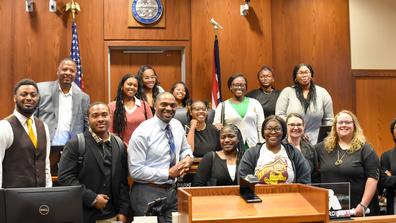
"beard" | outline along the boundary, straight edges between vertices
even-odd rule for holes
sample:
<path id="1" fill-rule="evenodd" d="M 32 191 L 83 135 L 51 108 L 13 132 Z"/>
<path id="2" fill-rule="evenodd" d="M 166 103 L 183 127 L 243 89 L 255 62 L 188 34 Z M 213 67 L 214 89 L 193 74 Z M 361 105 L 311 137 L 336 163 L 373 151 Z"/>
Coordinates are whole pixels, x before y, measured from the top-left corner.
<path id="1" fill-rule="evenodd" d="M 393 140 L 395 143 L 396 146 L 396 135 L 395 137 L 394 135 Z"/>
<path id="2" fill-rule="evenodd" d="M 25 116 L 31 116 L 35 111 L 38 105 L 38 103 L 36 103 L 36 105 L 31 108 L 27 108 L 23 106 L 20 102 L 18 102 L 16 103 L 17 111 L 19 112 Z"/>

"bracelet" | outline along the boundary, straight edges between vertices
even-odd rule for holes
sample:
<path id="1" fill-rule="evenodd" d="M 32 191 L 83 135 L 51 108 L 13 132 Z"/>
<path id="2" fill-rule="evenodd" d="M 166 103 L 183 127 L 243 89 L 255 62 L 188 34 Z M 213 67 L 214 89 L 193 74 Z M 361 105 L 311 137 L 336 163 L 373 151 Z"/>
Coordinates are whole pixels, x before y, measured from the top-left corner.
<path id="1" fill-rule="evenodd" d="M 361 203 L 358 204 L 363 207 L 364 211 L 366 211 L 368 207 L 364 205 Z"/>

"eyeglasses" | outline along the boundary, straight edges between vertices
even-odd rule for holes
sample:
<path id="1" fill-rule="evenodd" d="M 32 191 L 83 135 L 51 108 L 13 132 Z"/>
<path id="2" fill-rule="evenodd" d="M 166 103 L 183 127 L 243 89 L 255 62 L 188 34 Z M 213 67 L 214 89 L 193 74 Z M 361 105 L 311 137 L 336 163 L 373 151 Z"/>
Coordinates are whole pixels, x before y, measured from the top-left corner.
<path id="1" fill-rule="evenodd" d="M 296 73 L 301 75 L 302 74 L 310 74 L 312 73 L 308 70 L 304 70 L 306 71 L 299 71 Z"/>
<path id="2" fill-rule="evenodd" d="M 342 124 L 346 125 L 349 125 L 355 123 L 352 121 L 337 121 L 338 126 L 339 125 L 344 125 Z"/>
<path id="3" fill-rule="evenodd" d="M 232 87 L 235 88 L 245 88 L 246 86 L 246 84 L 232 84 Z"/>
<path id="4" fill-rule="evenodd" d="M 287 126 L 294 128 L 294 127 L 298 127 L 299 128 L 303 126 L 303 124 L 299 123 L 298 124 L 292 123 L 286 125 L 289 125 Z"/>
<path id="5" fill-rule="evenodd" d="M 265 127 L 264 130 L 270 132 L 278 132 L 276 133 L 282 132 L 282 128 L 280 127 L 272 127 L 274 128 L 270 127 Z"/>

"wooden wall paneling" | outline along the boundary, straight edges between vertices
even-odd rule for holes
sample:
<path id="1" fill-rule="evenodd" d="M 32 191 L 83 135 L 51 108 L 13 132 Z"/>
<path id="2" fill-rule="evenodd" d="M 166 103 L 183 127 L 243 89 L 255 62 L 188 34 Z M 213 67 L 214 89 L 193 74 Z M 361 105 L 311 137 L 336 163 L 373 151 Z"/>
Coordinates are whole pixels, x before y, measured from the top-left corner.
<path id="1" fill-rule="evenodd" d="M 15 82 L 20 79 L 29 77 L 38 82 L 55 80 L 57 66 L 60 60 L 69 56 L 71 43 L 71 16 L 63 12 L 63 7 L 67 1 L 57 1 L 58 9 L 58 13 L 52 13 L 48 11 L 48 4 L 43 4 L 43 2 L 35 2 L 35 12 L 29 13 L 24 11 L 24 1 L 17 1 L 15 9 L 15 24 L 13 46 L 13 74 Z M 103 10 L 103 0 L 97 1 L 93 4 L 88 1 L 81 0 L 79 2 L 82 12 L 78 15 L 76 19 L 79 37 L 80 51 L 86 88 L 91 97 L 91 101 L 104 99 L 103 66 L 102 50 L 103 44 L 103 28 L 102 24 Z"/>
<path id="2" fill-rule="evenodd" d="M 106 101 L 105 86 L 105 74 L 104 67 L 105 69 L 103 51 L 104 34 L 103 29 L 103 0 L 95 0 L 94 2 L 89 0 L 79 0 L 81 11 L 76 20 L 78 28 L 79 40 L 81 57 L 84 75 L 84 80 L 86 91 L 90 96 L 91 102 L 98 101 Z M 67 36 L 71 36 L 71 24 L 69 20 Z M 67 45 L 69 51 L 70 46 L 70 40 Z"/>
<path id="3" fill-rule="evenodd" d="M 300 63 L 308 63 L 312 65 L 315 71 L 314 80 L 317 84 L 327 89 L 332 96 L 334 109 L 335 114 L 342 109 L 353 109 L 353 81 L 350 69 L 350 59 L 348 1 L 340 0 L 329 1 L 323 0 L 299 0 L 295 1 L 279 0 L 274 0 L 271 2 L 272 10 L 272 34 L 273 64 L 275 71 L 277 86 L 282 88 L 292 84 L 292 70 L 295 64 Z"/>
<path id="4" fill-rule="evenodd" d="M 192 54 L 192 81 L 193 87 L 192 91 L 195 99 L 210 99 L 211 92 L 214 36 L 213 27 L 209 22 L 212 17 L 225 28 L 219 31 L 219 41 L 223 99 L 227 99 L 231 96 L 226 83 L 229 76 L 237 72 L 243 72 L 248 78 L 249 89 L 257 88 L 256 73 L 260 66 L 264 64 L 272 65 L 272 55 L 271 14 L 271 5 L 269 0 L 251 1 L 250 8 L 248 16 L 244 17 L 239 14 L 239 8 L 243 1 L 237 1 L 219 0 L 215 1 L 205 0 L 194 1 L 191 1 L 191 32 Z"/>
<path id="5" fill-rule="evenodd" d="M 356 114 L 367 138 L 369 143 L 371 143 L 379 156 L 385 151 L 395 146 L 390 133 L 390 122 L 396 118 L 396 107 L 394 101 L 395 101 L 394 97 L 396 92 L 396 74 L 395 76 L 373 77 L 356 77 Z"/>
<path id="6" fill-rule="evenodd" d="M 67 16 L 61 13 L 57 14 L 48 12 L 48 3 L 34 1 L 34 12 L 29 13 L 25 11 L 25 1 L 16 1 L 15 16 L 14 44 L 13 49 L 14 55 L 14 74 L 15 80 L 26 78 L 31 78 L 38 82 L 43 81 L 47 81 L 56 79 L 56 71 L 57 65 L 60 59 L 69 55 L 71 34 L 67 29 Z M 66 1 L 59 1 L 57 6 L 64 5 Z"/>
<path id="7" fill-rule="evenodd" d="M 110 84 L 111 92 L 110 99 L 112 100 L 115 94 L 114 92 L 121 77 L 127 72 L 131 72 L 136 74 L 139 67 L 144 64 L 152 65 L 159 75 L 159 81 L 161 82 L 161 86 L 166 90 L 170 90 L 171 85 L 175 82 L 181 80 L 181 65 L 182 61 L 180 59 L 183 51 L 185 55 L 185 72 L 186 84 L 191 87 L 191 72 L 190 41 L 105 41 L 104 44 L 105 72 L 105 89 L 106 101 L 108 101 L 109 85 L 109 69 L 110 71 Z M 130 49 L 136 47 L 145 48 L 150 47 L 157 47 L 169 49 L 162 54 L 151 54 L 144 57 L 134 54 L 123 54 L 122 49 Z M 109 58 L 111 63 L 109 68 Z"/>
<path id="8" fill-rule="evenodd" d="M 165 8 L 166 12 L 166 28 L 128 28 L 128 15 L 131 11 L 128 6 L 128 0 L 104 0 L 104 36 L 106 40 L 124 40 L 128 39 L 133 40 L 190 40 L 190 0 L 166 0 Z"/>
<path id="9" fill-rule="evenodd" d="M 1 26 L 0 39 L 2 43 L 0 45 L 0 52 L 2 52 L 0 55 L 0 74 L 2 86 L 0 88 L 0 99 L 1 103 L 0 110 L 0 120 L 4 118 L 10 114 L 14 108 L 13 103 L 13 93 L 14 79 L 12 74 L 13 54 L 12 42 L 13 40 L 13 31 L 15 23 L 15 18 L 14 14 L 16 1 L 5 1 L 0 4 L 0 24 Z"/>

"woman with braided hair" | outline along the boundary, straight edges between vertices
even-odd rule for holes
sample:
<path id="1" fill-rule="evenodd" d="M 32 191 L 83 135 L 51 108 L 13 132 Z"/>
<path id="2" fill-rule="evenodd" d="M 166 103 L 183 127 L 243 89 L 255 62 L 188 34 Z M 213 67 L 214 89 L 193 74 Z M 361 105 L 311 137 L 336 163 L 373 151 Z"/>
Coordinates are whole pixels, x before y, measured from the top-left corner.
<path id="1" fill-rule="evenodd" d="M 220 131 L 220 140 L 221 150 L 206 153 L 202 159 L 198 167 L 196 174 L 194 178 L 193 186 L 213 186 L 230 185 L 234 185 L 238 184 L 239 180 L 238 170 L 238 166 L 244 151 L 243 148 L 243 139 L 240 130 L 235 125 L 231 124 L 226 124 Z"/>
<path id="2" fill-rule="evenodd" d="M 127 74 L 122 77 L 119 83 L 117 90 L 117 93 L 115 101 L 110 102 L 108 106 L 109 106 L 112 118 L 111 126 L 110 127 L 110 131 L 115 134 L 122 138 L 125 144 L 128 145 L 131 136 L 133 132 L 137 127 L 140 123 L 149 118 L 153 117 L 150 107 L 147 102 L 138 99 L 136 95 L 140 87 L 138 80 L 136 76 L 132 74 Z"/>

